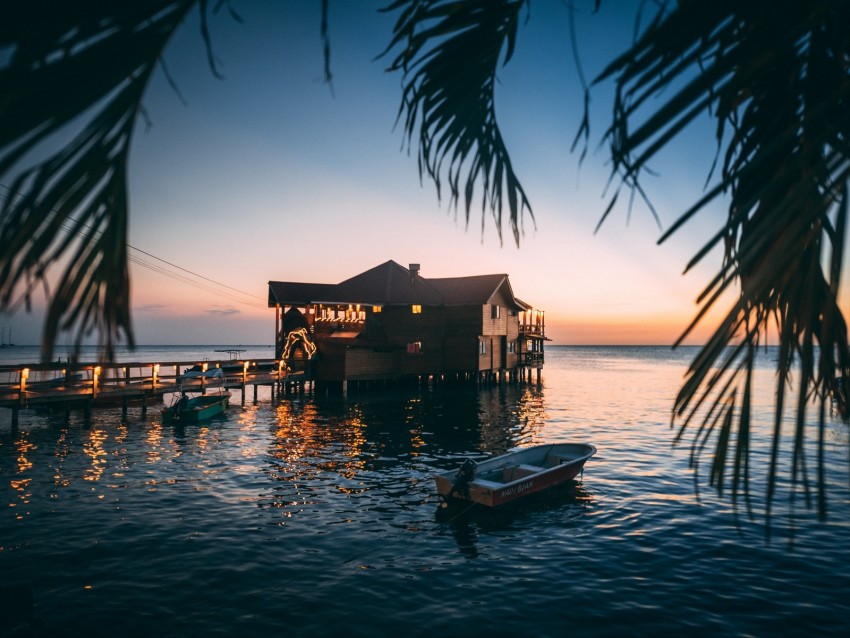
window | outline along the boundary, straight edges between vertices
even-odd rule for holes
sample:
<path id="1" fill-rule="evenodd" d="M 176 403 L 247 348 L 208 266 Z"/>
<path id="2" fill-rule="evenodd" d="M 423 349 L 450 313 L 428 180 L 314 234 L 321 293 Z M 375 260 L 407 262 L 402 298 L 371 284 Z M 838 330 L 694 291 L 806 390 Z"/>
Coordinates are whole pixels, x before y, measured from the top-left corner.
<path id="1" fill-rule="evenodd" d="M 409 342 L 407 345 L 407 354 L 420 354 L 422 351 L 422 341 L 416 341 L 414 342 Z"/>
<path id="2" fill-rule="evenodd" d="M 411 306 L 412 312 L 414 314 L 421 314 L 422 312 L 422 306 L 418 304 L 415 304 Z"/>
<path id="3" fill-rule="evenodd" d="M 374 306 L 372 306 L 372 312 L 375 313 L 381 313 L 382 311 L 382 306 L 376 305 Z"/>
<path id="4" fill-rule="evenodd" d="M 500 306 L 494 304 L 494 305 L 491 306 L 491 317 L 492 319 L 496 319 L 500 318 Z"/>
<path id="5" fill-rule="evenodd" d="M 486 342 L 482 340 L 482 341 L 479 342 L 479 354 L 484 355 L 487 353 Z"/>
<path id="6" fill-rule="evenodd" d="M 508 353 L 513 354 L 517 353 L 516 352 L 516 348 L 517 344 L 516 341 L 510 341 L 508 344 Z"/>

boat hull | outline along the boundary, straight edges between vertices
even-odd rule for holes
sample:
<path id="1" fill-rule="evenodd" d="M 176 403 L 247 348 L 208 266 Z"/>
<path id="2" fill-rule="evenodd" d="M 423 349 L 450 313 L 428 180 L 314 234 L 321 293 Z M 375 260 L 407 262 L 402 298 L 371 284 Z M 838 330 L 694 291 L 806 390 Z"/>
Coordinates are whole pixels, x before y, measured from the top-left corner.
<path id="1" fill-rule="evenodd" d="M 163 423 L 195 423 L 206 420 L 223 413 L 227 408 L 231 395 L 228 391 L 227 392 L 208 395 L 203 395 L 191 398 L 181 410 L 176 404 L 162 410 Z"/>
<path id="2" fill-rule="evenodd" d="M 444 502 L 457 501 L 476 503 L 489 507 L 496 507 L 522 499 L 565 483 L 576 477 L 582 470 L 587 460 L 597 452 L 594 445 L 583 443 L 565 443 L 535 446 L 483 461 L 476 465 L 474 477 L 469 480 L 459 479 L 457 470 L 440 473 L 435 477 L 438 493 Z"/>

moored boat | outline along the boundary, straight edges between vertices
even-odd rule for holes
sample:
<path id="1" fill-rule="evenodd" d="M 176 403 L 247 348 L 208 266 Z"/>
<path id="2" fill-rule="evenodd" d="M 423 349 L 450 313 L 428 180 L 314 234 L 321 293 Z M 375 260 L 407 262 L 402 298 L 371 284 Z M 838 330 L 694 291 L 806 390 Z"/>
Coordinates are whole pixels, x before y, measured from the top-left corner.
<path id="1" fill-rule="evenodd" d="M 218 393 L 208 394 L 190 397 L 184 394 L 173 404 L 162 410 L 162 418 L 164 423 L 195 423 L 223 413 L 227 407 L 232 393 L 226 391 Z"/>
<path id="2" fill-rule="evenodd" d="M 435 476 L 437 490 L 443 506 L 452 501 L 475 503 L 490 507 L 495 507 L 518 500 L 564 483 L 572 479 L 581 472 L 587 460 L 596 453 L 596 447 L 587 443 L 557 443 L 540 445 L 519 450 L 478 462 L 468 458 L 458 470 L 446 471 Z"/>
<path id="3" fill-rule="evenodd" d="M 195 423 L 209 419 L 224 412 L 230 399 L 230 392 L 224 389 L 224 376 L 221 369 L 204 370 L 197 365 L 198 369 L 188 370 L 180 379 L 180 397 L 168 407 L 162 409 L 162 422 L 167 424 L 172 423 Z M 190 398 L 183 387 L 187 385 L 195 386 L 199 381 L 204 393 Z M 218 391 L 207 393 L 207 385 L 209 379 L 218 384 Z"/>

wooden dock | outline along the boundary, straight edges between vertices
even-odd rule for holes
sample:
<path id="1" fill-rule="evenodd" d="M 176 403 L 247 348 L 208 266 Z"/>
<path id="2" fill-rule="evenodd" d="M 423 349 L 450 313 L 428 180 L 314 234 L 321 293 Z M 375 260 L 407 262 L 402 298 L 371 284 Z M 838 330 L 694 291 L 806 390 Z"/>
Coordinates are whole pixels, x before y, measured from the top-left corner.
<path id="1" fill-rule="evenodd" d="M 64 408 L 66 415 L 73 409 L 81 409 L 87 422 L 93 408 L 121 406 L 125 411 L 129 405 L 140 405 L 144 417 L 149 405 L 159 403 L 164 395 L 183 391 L 196 393 L 218 388 L 241 389 L 243 405 L 247 388 L 253 387 L 255 402 L 258 386 L 270 386 L 273 400 L 276 392 L 292 387 L 302 387 L 303 373 L 288 371 L 282 360 L 268 359 L 239 361 L 232 360 L 191 362 L 141 362 L 102 364 L 91 363 L 65 364 L 0 365 L 0 408 L 12 409 L 12 427 L 17 429 L 19 412 L 23 408 L 40 406 Z M 222 375 L 214 379 L 191 376 L 192 371 L 208 371 L 217 368 L 222 370 Z"/>

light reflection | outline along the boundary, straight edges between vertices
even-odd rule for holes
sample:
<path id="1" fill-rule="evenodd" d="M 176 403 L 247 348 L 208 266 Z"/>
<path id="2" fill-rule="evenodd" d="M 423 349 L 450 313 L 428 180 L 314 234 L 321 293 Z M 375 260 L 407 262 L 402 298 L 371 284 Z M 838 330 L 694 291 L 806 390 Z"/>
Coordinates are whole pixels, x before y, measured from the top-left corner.
<path id="1" fill-rule="evenodd" d="M 150 448 L 147 453 L 147 459 L 148 463 L 158 463 L 161 459 L 161 448 L 163 435 L 161 422 L 153 421 L 151 423 L 147 433 L 146 440 Z"/>
<path id="2" fill-rule="evenodd" d="M 25 506 L 29 505 L 32 494 L 29 488 L 32 480 L 31 477 L 20 477 L 10 478 L 10 486 L 17 499 L 7 504 L 11 508 L 15 508 L 14 516 L 16 520 L 22 520 L 30 512 L 23 509 L 18 509 L 18 506 Z M 33 468 L 33 463 L 28 459 L 27 455 L 35 451 L 38 447 L 26 439 L 22 435 L 15 442 L 17 457 L 18 474 L 23 473 Z"/>
<path id="3" fill-rule="evenodd" d="M 259 405 L 255 404 L 243 409 L 240 413 L 237 420 L 240 426 L 238 441 L 238 446 L 240 451 L 240 455 L 245 459 L 255 459 L 261 455 L 261 448 L 257 443 L 257 434 L 256 429 L 259 410 Z M 249 472 L 253 470 L 252 466 L 248 466 L 244 469 Z"/>
<path id="4" fill-rule="evenodd" d="M 27 454 L 36 450 L 36 446 L 21 436 L 16 441 L 18 472 L 23 472 L 33 467 L 33 463 L 27 458 Z"/>
<path id="5" fill-rule="evenodd" d="M 416 456 L 419 454 L 418 450 L 426 445 L 426 441 L 423 437 L 423 428 L 422 411 L 426 409 L 420 397 L 411 397 L 406 401 L 405 410 L 405 423 L 408 429 L 410 449 L 411 456 Z"/>
<path id="6" fill-rule="evenodd" d="M 83 475 L 83 480 L 96 482 L 100 479 L 104 471 L 106 462 L 106 452 L 103 445 L 107 438 L 106 430 L 92 428 L 89 434 L 89 438 L 83 445 L 83 453 L 90 457 L 91 461 L 91 467 L 86 470 Z"/>
<path id="7" fill-rule="evenodd" d="M 273 488 L 271 493 L 260 499 L 259 506 L 276 508 L 287 519 L 316 503 L 315 494 L 329 487 L 341 494 L 352 495 L 361 493 L 368 488 L 356 481 L 364 467 L 364 454 L 366 423 L 359 405 L 351 405 L 340 415 L 330 416 L 325 412 L 320 414 L 315 403 L 283 401 L 276 406 L 276 424 L 268 453 L 271 460 L 267 471 L 272 479 L 286 483 L 286 488 Z"/>
<path id="8" fill-rule="evenodd" d="M 126 440 L 129 433 L 129 429 L 126 423 L 122 422 L 116 429 L 114 439 L 117 444 L 123 444 Z"/>
<path id="9" fill-rule="evenodd" d="M 210 428 L 206 425 L 199 425 L 195 438 L 195 442 L 199 452 L 203 454 L 210 450 L 211 445 L 210 442 Z"/>
<path id="10" fill-rule="evenodd" d="M 9 482 L 13 490 L 19 491 L 23 491 L 30 483 L 32 479 L 30 478 L 26 478 L 17 480 L 13 479 Z"/>
<path id="11" fill-rule="evenodd" d="M 68 429 L 65 428 L 60 431 L 59 436 L 54 447 L 53 454 L 57 462 L 57 466 L 53 478 L 54 485 L 60 487 L 66 487 L 70 484 L 70 480 L 62 473 L 62 466 L 69 453 L 69 447 L 67 441 Z"/>
<path id="12" fill-rule="evenodd" d="M 501 453 L 515 447 L 527 447 L 536 443 L 544 442 L 542 434 L 547 417 L 542 393 L 539 389 L 525 386 L 518 390 L 514 388 L 495 388 L 479 392 L 479 418 L 481 425 L 481 450 L 492 454 Z"/>

